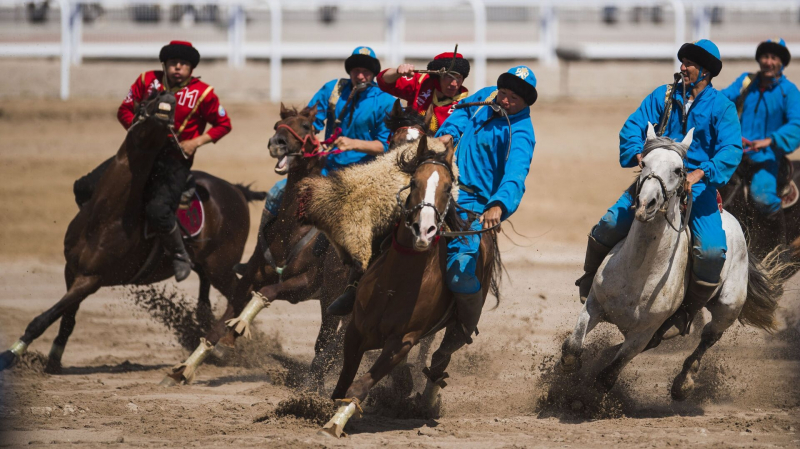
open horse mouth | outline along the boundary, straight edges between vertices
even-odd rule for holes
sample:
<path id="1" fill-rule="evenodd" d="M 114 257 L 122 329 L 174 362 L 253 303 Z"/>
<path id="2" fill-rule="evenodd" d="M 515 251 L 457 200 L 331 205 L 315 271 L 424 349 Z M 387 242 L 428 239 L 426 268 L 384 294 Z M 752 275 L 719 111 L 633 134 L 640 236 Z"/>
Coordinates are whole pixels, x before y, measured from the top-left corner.
<path id="1" fill-rule="evenodd" d="M 284 155 L 277 163 L 274 169 L 276 173 L 281 175 L 286 174 L 289 170 L 289 157 L 288 155 Z"/>

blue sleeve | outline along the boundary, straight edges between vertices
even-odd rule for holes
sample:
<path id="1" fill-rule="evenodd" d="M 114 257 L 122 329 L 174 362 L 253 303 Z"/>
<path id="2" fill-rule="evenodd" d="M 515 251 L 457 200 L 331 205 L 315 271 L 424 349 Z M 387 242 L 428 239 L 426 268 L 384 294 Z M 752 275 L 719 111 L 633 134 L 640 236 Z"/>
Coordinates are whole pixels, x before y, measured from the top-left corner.
<path id="1" fill-rule="evenodd" d="M 773 141 L 773 146 L 788 154 L 794 151 L 800 144 L 800 92 L 795 86 L 791 86 L 786 95 L 785 102 L 785 120 L 783 125 L 769 136 Z"/>
<path id="2" fill-rule="evenodd" d="M 714 128 L 716 132 L 715 153 L 710 160 L 702 162 L 698 167 L 705 172 L 705 178 L 710 185 L 723 185 L 727 183 L 735 171 L 741 161 L 743 153 L 741 139 L 741 128 L 735 106 L 723 96 L 716 99 L 714 104 L 713 119 Z"/>
<path id="3" fill-rule="evenodd" d="M 628 117 L 621 130 L 619 135 L 620 143 L 620 165 L 623 167 L 633 167 L 639 165 L 636 156 L 641 153 L 646 139 L 646 133 L 648 122 L 657 126 L 664 108 L 664 101 L 667 88 L 667 84 L 658 88 L 645 98 L 635 112 Z"/>
<path id="4" fill-rule="evenodd" d="M 739 98 L 743 81 L 747 77 L 748 73 L 746 72 L 741 75 L 730 85 L 726 88 L 720 91 L 723 95 L 731 101 L 735 103 Z"/>
<path id="5" fill-rule="evenodd" d="M 457 108 L 452 113 L 439 128 L 435 136 L 439 137 L 443 135 L 449 135 L 453 136 L 455 146 L 457 146 L 462 135 L 468 127 L 471 118 L 477 111 L 480 106 L 473 106 L 464 108 Z M 481 102 L 492 92 L 497 89 L 491 88 L 484 88 L 461 101 L 460 104 L 464 104 L 474 102 Z"/>
<path id="6" fill-rule="evenodd" d="M 376 100 L 377 107 L 375 108 L 373 120 L 374 120 L 375 126 L 370 132 L 372 140 L 379 141 L 384 145 L 384 152 L 388 151 L 389 145 L 388 139 L 389 139 L 390 132 L 385 123 L 385 119 L 387 115 L 390 112 L 394 102 L 394 97 L 384 93 L 379 96 Z"/>
<path id="7" fill-rule="evenodd" d="M 486 208 L 499 204 L 502 209 L 502 220 L 508 219 L 518 208 L 525 191 L 525 181 L 529 172 L 535 145 L 535 137 L 532 127 L 513 133 L 512 144 L 508 158 L 505 164 L 505 172 L 496 192 L 489 200 Z"/>
<path id="8" fill-rule="evenodd" d="M 314 126 L 318 132 L 324 130 L 325 126 L 325 121 L 327 117 L 330 96 L 339 80 L 337 79 L 327 83 L 320 89 L 317 92 L 312 98 L 308 104 L 309 107 L 317 106 L 317 112 L 314 124 Z"/>

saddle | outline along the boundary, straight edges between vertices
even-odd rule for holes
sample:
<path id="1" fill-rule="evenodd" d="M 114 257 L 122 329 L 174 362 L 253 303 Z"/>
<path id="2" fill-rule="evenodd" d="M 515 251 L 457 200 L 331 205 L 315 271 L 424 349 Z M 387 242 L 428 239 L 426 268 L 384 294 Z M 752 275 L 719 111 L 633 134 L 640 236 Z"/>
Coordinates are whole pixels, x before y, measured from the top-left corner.
<path id="1" fill-rule="evenodd" d="M 203 228 L 205 223 L 205 215 L 202 200 L 197 190 L 197 186 L 193 176 L 191 174 L 187 179 L 178 207 L 175 213 L 178 225 L 182 232 L 184 238 L 193 238 L 199 235 Z M 154 234 L 150 233 L 148 224 L 145 220 L 144 233 L 146 239 L 154 238 Z"/>

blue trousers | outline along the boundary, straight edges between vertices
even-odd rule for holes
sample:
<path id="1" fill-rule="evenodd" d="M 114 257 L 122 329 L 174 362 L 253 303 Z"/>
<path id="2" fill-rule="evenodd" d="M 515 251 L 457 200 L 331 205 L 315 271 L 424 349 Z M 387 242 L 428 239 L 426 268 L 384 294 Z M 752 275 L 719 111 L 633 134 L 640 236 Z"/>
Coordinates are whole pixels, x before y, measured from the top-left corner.
<path id="1" fill-rule="evenodd" d="M 285 178 L 278 181 L 269 191 L 266 196 L 265 209 L 269 212 L 274 216 L 277 216 L 281 205 L 285 190 L 287 182 L 286 178 Z"/>
<path id="2" fill-rule="evenodd" d="M 716 190 L 708 187 L 705 183 L 700 182 L 694 185 L 692 190 L 693 198 L 693 205 L 689 222 L 693 240 L 692 252 L 693 260 L 693 272 L 700 280 L 711 283 L 719 282 L 721 273 L 726 257 L 727 246 L 725 233 L 722 227 L 721 215 L 716 202 Z M 635 201 L 629 188 L 606 213 L 592 231 L 591 235 L 600 243 L 609 247 L 613 247 L 627 235 L 633 223 L 635 212 L 633 208 Z"/>
<path id="3" fill-rule="evenodd" d="M 482 286 L 476 275 L 476 267 L 479 254 L 481 235 L 477 234 L 458 238 L 452 238 L 448 242 L 446 284 L 453 293 L 468 294 L 479 292 Z M 485 205 L 481 203 L 477 197 L 461 190 L 457 204 L 478 214 L 483 214 Z M 481 230 L 482 224 L 476 219 L 471 223 L 470 230 Z M 463 220 L 468 221 L 467 213 L 462 211 L 460 215 Z"/>
<path id="4" fill-rule="evenodd" d="M 750 198 L 758 212 L 767 215 L 779 212 L 781 208 L 781 201 L 777 191 L 777 179 L 780 161 L 783 156 L 780 152 L 769 147 L 756 152 L 745 153 L 746 160 L 742 162 L 752 164 L 755 168 L 750 187 Z"/>

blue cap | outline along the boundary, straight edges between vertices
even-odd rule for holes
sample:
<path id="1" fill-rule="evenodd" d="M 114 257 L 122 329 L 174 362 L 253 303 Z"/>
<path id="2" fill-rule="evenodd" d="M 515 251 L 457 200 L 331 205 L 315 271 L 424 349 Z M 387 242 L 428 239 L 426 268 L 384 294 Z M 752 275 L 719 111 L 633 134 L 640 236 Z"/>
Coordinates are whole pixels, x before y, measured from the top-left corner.
<path id="1" fill-rule="evenodd" d="M 677 56 L 680 61 L 686 58 L 698 64 L 705 69 L 708 70 L 712 77 L 718 76 L 722 68 L 721 56 L 718 47 L 711 40 L 705 39 L 701 39 L 692 43 L 686 43 L 680 49 Z"/>
<path id="2" fill-rule="evenodd" d="M 788 65 L 791 59 L 791 55 L 783 38 L 773 38 L 760 43 L 756 52 L 756 60 L 758 60 L 763 53 L 770 53 L 774 54 L 780 58 L 784 67 Z"/>
<path id="3" fill-rule="evenodd" d="M 498 88 L 504 88 L 509 89 L 521 97 L 528 105 L 532 105 L 538 97 L 536 87 L 537 81 L 533 71 L 528 66 L 520 65 L 511 68 L 507 72 L 500 75 L 497 82 Z"/>

